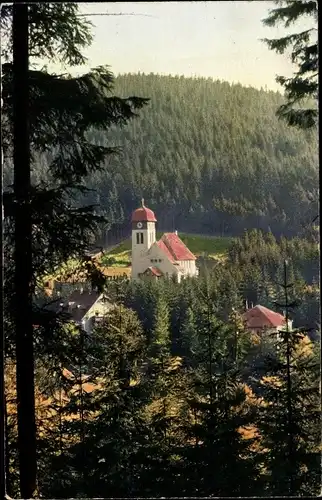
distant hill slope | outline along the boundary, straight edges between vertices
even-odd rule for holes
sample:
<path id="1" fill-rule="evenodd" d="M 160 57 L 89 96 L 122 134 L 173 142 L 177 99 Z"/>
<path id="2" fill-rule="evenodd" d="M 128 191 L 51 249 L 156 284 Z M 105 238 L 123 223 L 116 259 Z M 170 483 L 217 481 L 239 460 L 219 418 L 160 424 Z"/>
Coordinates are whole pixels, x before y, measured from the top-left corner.
<path id="1" fill-rule="evenodd" d="M 138 74 L 127 74 L 116 77 L 114 94 L 121 96 L 135 95 L 151 98 L 150 103 L 131 124 L 122 129 L 113 129 L 106 134 L 93 131 L 90 138 L 94 143 L 105 145 L 119 145 L 122 149 L 121 155 L 107 162 L 104 173 L 91 175 L 89 186 L 98 190 L 87 201 L 99 203 L 111 222 L 127 224 L 132 210 L 136 208 L 141 198 L 156 212 L 159 230 L 178 230 L 183 232 L 234 235 L 250 227 L 270 229 L 276 233 L 293 234 L 301 230 L 302 224 L 317 214 L 318 162 L 317 138 L 313 133 L 295 130 L 276 118 L 275 113 L 282 100 L 281 94 L 208 79 Z"/>

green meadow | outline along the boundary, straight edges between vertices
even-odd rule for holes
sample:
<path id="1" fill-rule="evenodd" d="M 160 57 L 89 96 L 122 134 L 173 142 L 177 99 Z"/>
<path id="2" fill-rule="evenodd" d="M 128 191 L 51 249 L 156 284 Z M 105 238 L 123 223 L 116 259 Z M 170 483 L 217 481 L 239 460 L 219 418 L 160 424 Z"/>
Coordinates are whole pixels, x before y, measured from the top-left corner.
<path id="1" fill-rule="evenodd" d="M 197 256 L 207 256 L 216 259 L 223 259 L 233 239 L 230 237 L 225 237 L 201 235 L 195 235 L 191 234 L 179 233 L 179 235 L 182 240 L 193 253 Z M 131 256 L 131 237 L 122 242 L 116 247 L 101 258 L 101 263 L 104 265 L 108 265 L 118 267 L 128 266 L 130 264 Z M 161 238 L 163 233 L 157 233 L 157 239 Z"/>

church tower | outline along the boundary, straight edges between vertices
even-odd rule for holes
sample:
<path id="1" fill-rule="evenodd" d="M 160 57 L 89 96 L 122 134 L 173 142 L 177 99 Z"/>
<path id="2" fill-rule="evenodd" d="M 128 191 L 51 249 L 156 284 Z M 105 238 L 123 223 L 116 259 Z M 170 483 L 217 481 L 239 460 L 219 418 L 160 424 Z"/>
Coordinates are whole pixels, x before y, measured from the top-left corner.
<path id="1" fill-rule="evenodd" d="M 137 278 L 140 273 L 144 271 L 144 257 L 147 251 L 156 240 L 156 233 L 155 224 L 157 221 L 153 211 L 148 208 L 144 205 L 144 201 L 142 198 L 142 206 L 134 211 L 132 215 L 132 278 Z"/>

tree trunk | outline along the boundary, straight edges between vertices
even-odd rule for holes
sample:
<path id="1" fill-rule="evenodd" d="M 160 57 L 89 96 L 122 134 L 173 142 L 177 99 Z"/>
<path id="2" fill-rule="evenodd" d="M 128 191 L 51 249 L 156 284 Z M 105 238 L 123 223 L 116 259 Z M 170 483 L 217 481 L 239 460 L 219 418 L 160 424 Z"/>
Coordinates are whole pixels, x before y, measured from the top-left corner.
<path id="1" fill-rule="evenodd" d="M 3 272 L 4 268 L 4 257 L 3 250 L 4 246 L 3 235 L 3 227 L 4 223 L 3 216 L 4 212 L 3 205 L 3 165 L 2 142 L 2 122 L 0 125 L 0 180 L 1 202 L 1 222 L 0 245 L 0 498 L 5 498 L 6 491 L 5 488 L 5 478 L 6 464 L 5 449 L 6 445 L 5 438 L 5 391 L 4 382 L 5 360 L 5 352 L 4 315 L 4 276 Z M 2 117 L 2 72 L 1 49 L 0 50 L 0 117 Z"/>
<path id="2" fill-rule="evenodd" d="M 32 311 L 32 229 L 30 203 L 30 189 L 31 185 L 30 170 L 29 111 L 28 58 L 28 4 L 16 4 L 13 11 L 13 120 L 14 162 L 15 228 L 15 246 L 14 250 L 15 272 L 15 306 L 16 360 L 17 394 L 19 470 L 20 474 L 20 491 L 21 497 L 26 499 L 34 497 L 36 493 L 36 436 L 35 413 L 33 340 Z"/>

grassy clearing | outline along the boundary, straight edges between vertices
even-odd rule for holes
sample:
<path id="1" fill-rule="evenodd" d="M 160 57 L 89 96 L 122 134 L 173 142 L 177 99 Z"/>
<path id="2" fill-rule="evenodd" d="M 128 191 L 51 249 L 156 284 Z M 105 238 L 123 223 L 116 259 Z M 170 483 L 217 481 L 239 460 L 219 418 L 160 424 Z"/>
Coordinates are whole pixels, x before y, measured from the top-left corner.
<path id="1" fill-rule="evenodd" d="M 223 259 L 233 239 L 230 237 L 220 237 L 179 233 L 179 235 L 182 240 L 193 253 L 197 256 L 207 256 L 219 259 Z M 129 238 L 121 243 L 110 252 L 106 254 L 102 257 L 101 262 L 104 265 L 109 265 L 115 267 L 125 267 L 129 265 L 131 257 L 131 239 Z M 157 232 L 157 239 L 161 238 L 162 233 Z"/>
<path id="2" fill-rule="evenodd" d="M 222 255 L 226 253 L 233 239 L 234 238 L 228 237 L 220 237 L 199 235 L 184 234 L 180 235 L 182 240 L 187 246 L 196 256 L 207 254 L 210 256 L 215 256 Z"/>
<path id="3" fill-rule="evenodd" d="M 126 267 L 130 264 L 131 256 L 131 251 L 129 250 L 125 250 L 118 252 L 120 246 L 121 250 L 124 244 L 123 242 L 119 247 L 115 248 L 111 253 L 108 253 L 104 255 L 99 259 L 102 265 L 106 266 L 119 267 Z"/>

